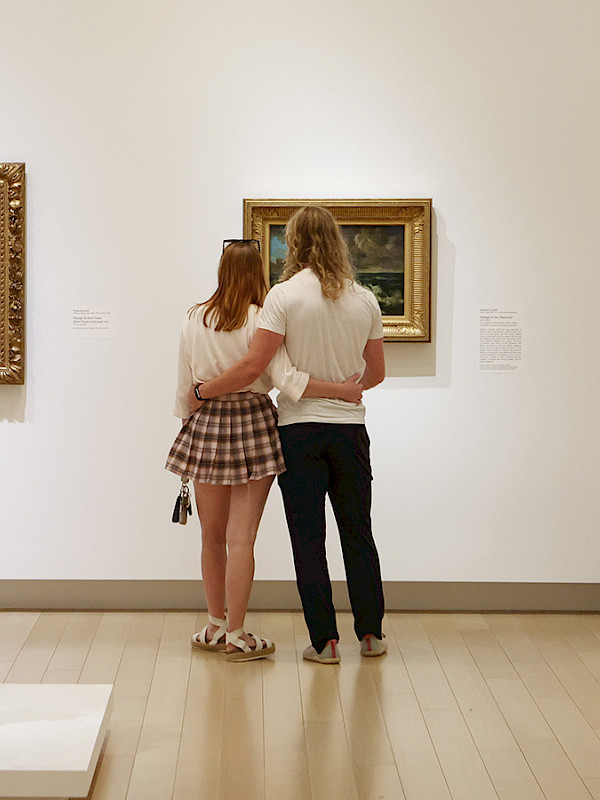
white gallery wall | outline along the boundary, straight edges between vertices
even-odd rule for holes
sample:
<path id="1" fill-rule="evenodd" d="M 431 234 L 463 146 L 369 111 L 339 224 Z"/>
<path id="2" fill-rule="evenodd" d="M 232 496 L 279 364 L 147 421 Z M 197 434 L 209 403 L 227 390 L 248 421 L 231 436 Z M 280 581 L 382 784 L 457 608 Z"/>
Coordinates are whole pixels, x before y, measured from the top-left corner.
<path id="1" fill-rule="evenodd" d="M 213 292 L 222 239 L 242 235 L 242 198 L 433 198 L 433 343 L 387 343 L 388 379 L 365 397 L 374 471 L 374 525 L 386 581 L 596 582 L 600 580 L 600 400 L 600 5 L 593 0 L 376 0 L 282 0 L 162 1 L 0 0 L 0 162 L 27 162 L 27 359 L 25 387 L 0 386 L 0 579 L 193 579 L 199 577 L 197 516 L 184 528 L 169 521 L 179 481 L 162 467 L 178 423 L 171 415 L 180 320 L 188 307 Z M 490 306 L 515 311 L 522 329 L 523 357 L 517 371 L 489 374 L 479 364 L 479 310 Z M 293 569 L 279 491 L 273 488 L 257 543 L 257 579 L 292 580 Z M 112 311 L 110 338 L 82 338 L 72 328 L 75 307 Z M 343 579 L 341 557 L 331 536 L 332 578 Z"/>

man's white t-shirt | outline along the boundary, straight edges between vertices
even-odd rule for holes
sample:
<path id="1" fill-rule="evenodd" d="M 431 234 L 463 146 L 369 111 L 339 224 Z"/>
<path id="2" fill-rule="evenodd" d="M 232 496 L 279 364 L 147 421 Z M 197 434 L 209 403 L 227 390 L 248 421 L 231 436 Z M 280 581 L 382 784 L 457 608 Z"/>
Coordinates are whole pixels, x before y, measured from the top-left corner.
<path id="1" fill-rule="evenodd" d="M 362 355 L 368 339 L 383 338 L 383 326 L 380 308 L 372 292 L 354 282 L 349 283 L 337 300 L 331 300 L 323 295 L 318 277 L 310 268 L 305 268 L 288 280 L 273 287 L 267 296 L 260 316 L 259 327 L 285 336 L 285 344 L 291 361 L 297 369 L 319 380 L 342 382 L 353 374 L 363 374 L 366 365 Z M 365 409 L 362 403 L 358 405 L 335 399 L 301 398 L 295 401 L 279 393 L 278 398 L 279 426 L 303 422 L 346 423 L 364 423 Z"/>

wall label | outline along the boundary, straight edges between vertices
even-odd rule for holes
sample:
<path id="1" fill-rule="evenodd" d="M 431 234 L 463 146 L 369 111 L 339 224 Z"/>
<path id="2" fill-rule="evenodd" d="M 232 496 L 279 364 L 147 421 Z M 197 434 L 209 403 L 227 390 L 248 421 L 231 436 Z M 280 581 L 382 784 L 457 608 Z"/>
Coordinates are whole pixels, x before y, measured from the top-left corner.
<path id="1" fill-rule="evenodd" d="M 514 372 L 520 368 L 522 360 L 522 331 L 517 312 L 512 310 L 504 310 L 496 308 L 480 308 L 480 371 L 495 372 Z"/>
<path id="2" fill-rule="evenodd" d="M 84 307 L 74 307 L 72 311 L 72 326 L 71 331 L 73 336 L 77 338 L 115 338 L 115 314 L 113 310 L 102 308 L 98 310 L 91 306 Z"/>

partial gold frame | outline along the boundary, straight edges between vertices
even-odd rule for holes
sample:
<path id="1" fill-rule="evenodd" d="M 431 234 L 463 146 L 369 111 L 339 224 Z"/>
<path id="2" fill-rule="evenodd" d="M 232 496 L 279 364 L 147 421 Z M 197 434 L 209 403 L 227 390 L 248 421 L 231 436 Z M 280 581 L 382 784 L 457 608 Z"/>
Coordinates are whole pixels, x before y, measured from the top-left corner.
<path id="1" fill-rule="evenodd" d="M 25 269 L 25 163 L 2 163 L 0 167 L 0 384 L 24 384 L 25 341 L 24 289 Z"/>
<path id="2" fill-rule="evenodd" d="M 267 278 L 269 274 L 270 255 L 269 250 L 271 225 L 285 225 L 294 212 L 303 206 L 316 205 L 327 208 L 341 224 L 380 225 L 405 225 L 404 282 L 404 314 L 400 316 L 383 316 L 384 336 L 385 341 L 430 342 L 431 238 L 431 199 L 411 200 L 324 200 L 266 200 L 244 199 L 244 237 L 259 239 Z"/>

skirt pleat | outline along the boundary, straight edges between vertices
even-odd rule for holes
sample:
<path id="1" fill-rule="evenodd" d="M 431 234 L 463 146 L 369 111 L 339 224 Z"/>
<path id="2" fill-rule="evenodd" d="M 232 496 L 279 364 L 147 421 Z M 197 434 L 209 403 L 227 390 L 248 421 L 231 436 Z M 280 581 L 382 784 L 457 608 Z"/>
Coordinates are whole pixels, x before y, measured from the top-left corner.
<path id="1" fill-rule="evenodd" d="M 185 421 L 169 452 L 165 468 L 183 477 L 202 483 L 232 485 L 242 484 L 286 471 L 277 428 L 277 411 L 268 395 L 246 392 L 240 392 L 205 401 L 199 410 Z"/>

